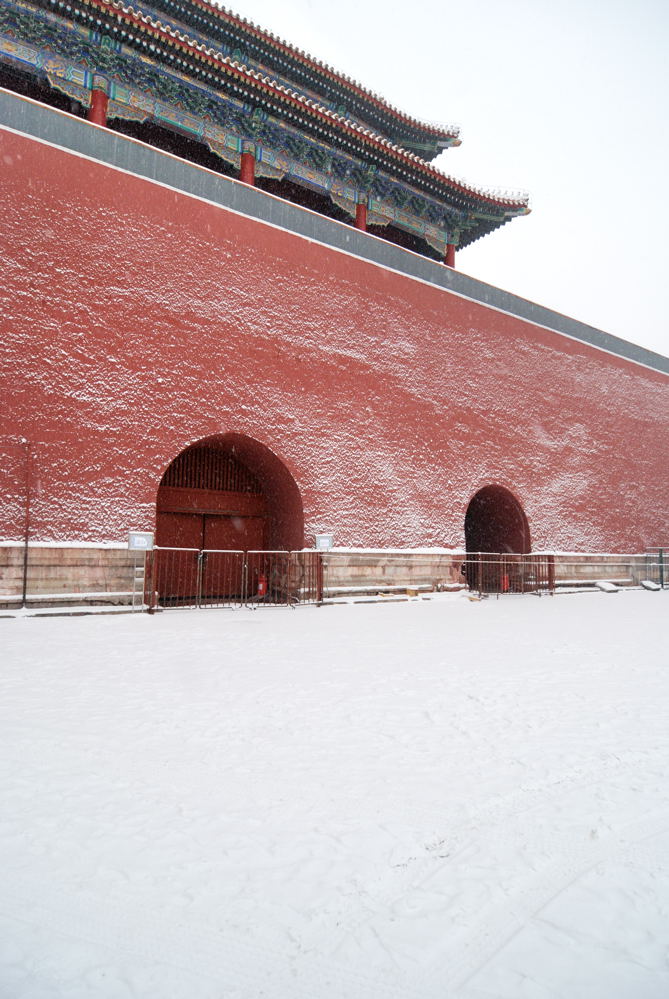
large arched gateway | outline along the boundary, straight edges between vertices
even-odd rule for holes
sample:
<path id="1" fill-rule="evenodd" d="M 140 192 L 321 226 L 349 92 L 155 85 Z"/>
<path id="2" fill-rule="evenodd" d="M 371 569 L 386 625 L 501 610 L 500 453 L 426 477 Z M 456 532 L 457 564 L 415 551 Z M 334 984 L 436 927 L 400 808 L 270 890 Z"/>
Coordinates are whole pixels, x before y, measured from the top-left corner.
<path id="1" fill-rule="evenodd" d="M 172 461 L 162 476 L 157 495 L 156 539 L 157 548 L 151 563 L 148 599 L 151 605 L 213 605 L 233 600 L 260 600 L 293 602 L 304 597 L 306 559 L 297 552 L 304 544 L 304 524 L 301 497 L 292 475 L 276 455 L 256 440 L 235 433 L 206 438 L 187 447 Z M 318 592 L 319 578 L 314 580 Z"/>
<path id="2" fill-rule="evenodd" d="M 256 440 L 239 434 L 224 434 L 203 439 L 183 450 L 166 469 L 159 486 L 157 500 L 156 541 L 160 547 L 229 550 L 295 550 L 304 546 L 304 523 L 301 497 L 293 477 L 277 456 Z"/>
<path id="3" fill-rule="evenodd" d="M 184 449 L 168 466 L 159 484 L 156 508 L 156 550 L 150 562 L 147 590 L 149 606 L 208 606 L 243 600 L 293 603 L 306 598 L 318 598 L 320 579 L 306 556 L 298 550 L 304 547 L 304 518 L 300 493 L 293 477 L 281 460 L 260 442 L 239 434 L 222 434 L 200 440 Z"/>

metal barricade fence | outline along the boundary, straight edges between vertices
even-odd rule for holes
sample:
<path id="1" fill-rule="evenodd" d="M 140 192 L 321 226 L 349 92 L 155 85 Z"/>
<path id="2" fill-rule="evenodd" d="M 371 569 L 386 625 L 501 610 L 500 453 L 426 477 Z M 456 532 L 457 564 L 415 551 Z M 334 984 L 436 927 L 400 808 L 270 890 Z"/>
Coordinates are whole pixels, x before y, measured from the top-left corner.
<path id="1" fill-rule="evenodd" d="M 663 589 L 669 586 L 669 546 L 664 545 L 650 548 L 646 557 L 652 569 L 649 578 Z"/>
<path id="2" fill-rule="evenodd" d="M 315 551 L 254 551 L 204 550 L 155 547 L 147 556 L 144 600 L 150 611 L 161 607 L 203 608 L 239 606 L 316 604 L 322 601 L 323 584 L 322 555 Z"/>
<path id="3" fill-rule="evenodd" d="M 530 593 L 553 593 L 555 589 L 555 565 L 554 556 L 549 554 L 520 554 L 468 553 L 463 566 L 463 571 L 468 588 L 481 594 Z"/>
<path id="4" fill-rule="evenodd" d="M 328 553 L 326 559 L 328 574 L 331 578 L 335 558 L 345 565 L 337 565 L 336 584 L 329 578 L 325 589 L 329 599 L 359 593 L 382 593 L 436 591 L 445 587 L 458 589 L 458 584 L 480 594 L 547 594 L 606 586 L 660 588 L 669 584 L 664 549 L 639 555 L 467 553 L 449 555 L 449 564 L 421 565 L 420 583 L 416 582 L 415 566 L 405 554 L 389 553 L 379 560 L 378 553 L 362 567 L 351 553 Z M 324 556 L 319 551 L 243 551 L 158 548 L 147 554 L 144 599 L 149 609 L 177 607 L 204 608 L 238 606 L 322 604 L 324 591 Z"/>
<path id="5" fill-rule="evenodd" d="M 468 553 L 463 566 L 465 581 L 469 588 L 482 594 L 571 592 L 599 587 L 613 589 L 644 586 L 648 588 L 663 588 L 666 584 L 666 569 L 663 549 L 643 554 L 616 555 L 541 553 L 521 555 L 517 554 Z"/>
<path id="6" fill-rule="evenodd" d="M 638 587 L 664 588 L 666 584 L 666 569 L 663 549 L 655 549 L 642 554 L 603 555 L 574 553 L 556 556 L 556 584 L 559 589 L 580 589 L 605 584 L 619 588 Z"/>
<path id="7" fill-rule="evenodd" d="M 199 596 L 199 570 L 198 561 L 199 551 L 195 549 L 167 548 L 157 548 L 147 554 L 145 570 L 145 594 L 144 601 L 150 611 L 159 607 L 197 607 Z"/>
<path id="8" fill-rule="evenodd" d="M 248 569 L 244 552 L 223 550 L 201 550 L 198 557 L 200 581 L 198 607 L 216 607 L 244 603 L 248 598 L 250 590 Z"/>

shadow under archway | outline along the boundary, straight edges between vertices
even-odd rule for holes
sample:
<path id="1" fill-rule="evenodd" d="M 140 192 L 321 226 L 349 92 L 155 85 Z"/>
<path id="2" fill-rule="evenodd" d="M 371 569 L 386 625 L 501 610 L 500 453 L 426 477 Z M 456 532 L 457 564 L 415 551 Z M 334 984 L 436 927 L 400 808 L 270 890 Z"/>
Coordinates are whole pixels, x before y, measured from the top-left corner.
<path id="1" fill-rule="evenodd" d="M 479 490 L 472 498 L 467 509 L 465 519 L 465 537 L 467 553 L 481 552 L 488 553 L 508 553 L 527 554 L 531 551 L 530 532 L 526 516 L 520 503 L 510 490 L 498 485 L 489 485 Z"/>

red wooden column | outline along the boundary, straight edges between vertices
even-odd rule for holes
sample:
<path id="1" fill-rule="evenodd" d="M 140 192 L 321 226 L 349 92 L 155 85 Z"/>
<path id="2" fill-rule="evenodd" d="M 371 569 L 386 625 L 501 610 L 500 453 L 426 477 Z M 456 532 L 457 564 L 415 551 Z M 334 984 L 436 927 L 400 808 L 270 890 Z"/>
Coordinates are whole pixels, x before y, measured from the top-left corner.
<path id="1" fill-rule="evenodd" d="M 91 102 L 87 114 L 87 119 L 96 124 L 103 126 L 107 125 L 108 96 L 107 91 L 108 84 L 105 78 L 95 75 L 93 79 L 93 85 L 91 93 Z"/>
<path id="2" fill-rule="evenodd" d="M 367 231 L 367 204 L 361 202 L 356 204 L 356 208 L 355 227 L 362 231 Z"/>
<path id="3" fill-rule="evenodd" d="M 455 244 L 449 242 L 446 246 L 446 251 L 444 263 L 451 268 L 455 268 Z"/>
<path id="4" fill-rule="evenodd" d="M 251 144 L 243 143 L 241 156 L 239 180 L 251 186 L 255 186 L 255 147 Z"/>

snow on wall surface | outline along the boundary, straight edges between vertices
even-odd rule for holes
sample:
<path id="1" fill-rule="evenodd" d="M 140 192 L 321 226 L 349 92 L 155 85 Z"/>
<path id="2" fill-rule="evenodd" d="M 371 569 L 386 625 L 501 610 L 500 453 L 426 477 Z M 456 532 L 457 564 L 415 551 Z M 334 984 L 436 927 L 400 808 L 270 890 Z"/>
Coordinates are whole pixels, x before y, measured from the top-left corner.
<path id="1" fill-rule="evenodd" d="M 661 374 L 422 282 L 17 134 L 0 131 L 0 213 L 2 369 L 0 536 L 20 539 L 23 529 L 25 453 L 20 436 L 33 443 L 31 534 L 37 540 L 121 541 L 129 529 L 154 529 L 156 489 L 167 464 L 187 445 L 208 435 L 231 432 L 252 436 L 278 455 L 298 483 L 304 503 L 306 543 L 320 530 L 334 531 L 337 545 L 463 547 L 466 505 L 480 487 L 495 482 L 512 490 L 527 512 L 533 549 L 639 550 L 656 542 L 668 520 L 669 378 Z"/>

